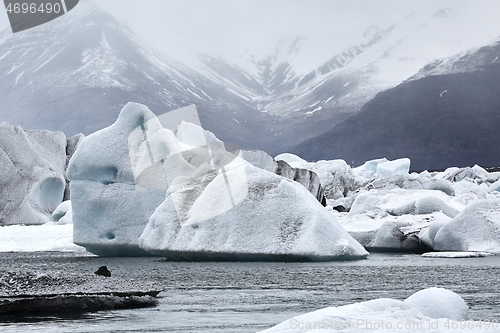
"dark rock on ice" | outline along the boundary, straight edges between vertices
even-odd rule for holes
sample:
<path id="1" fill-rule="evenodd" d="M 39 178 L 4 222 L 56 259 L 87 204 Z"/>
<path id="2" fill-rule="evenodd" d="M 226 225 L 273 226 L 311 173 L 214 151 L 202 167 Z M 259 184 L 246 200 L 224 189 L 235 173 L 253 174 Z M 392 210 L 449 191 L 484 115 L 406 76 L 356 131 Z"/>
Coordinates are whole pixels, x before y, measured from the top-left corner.
<path id="1" fill-rule="evenodd" d="M 107 277 L 111 277 L 111 273 L 106 266 L 101 266 L 94 274 Z"/>
<path id="2" fill-rule="evenodd" d="M 339 212 L 348 212 L 348 209 L 342 205 L 337 205 L 333 207 L 333 209 Z"/>

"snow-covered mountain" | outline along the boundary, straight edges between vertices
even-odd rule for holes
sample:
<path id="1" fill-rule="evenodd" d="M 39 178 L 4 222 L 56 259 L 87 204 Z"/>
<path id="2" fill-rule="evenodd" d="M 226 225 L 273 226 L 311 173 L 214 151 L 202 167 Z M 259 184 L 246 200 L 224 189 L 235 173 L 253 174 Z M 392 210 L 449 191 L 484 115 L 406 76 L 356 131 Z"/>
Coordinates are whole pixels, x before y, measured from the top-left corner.
<path id="1" fill-rule="evenodd" d="M 466 166 L 477 164 L 485 166 L 495 166 L 500 165 L 498 128 L 500 124 L 500 39 L 490 44 L 464 52 L 452 57 L 438 60 L 426 66 L 414 76 L 396 87 L 382 92 L 364 106 L 360 112 L 354 115 L 341 125 L 322 135 L 301 144 L 294 149 L 299 155 L 313 160 L 321 158 L 343 158 L 354 165 L 361 164 L 368 159 L 383 157 L 394 158 L 405 156 L 412 160 L 412 167 L 417 170 L 445 168 L 451 165 Z"/>
<path id="2" fill-rule="evenodd" d="M 347 43 L 339 31 L 326 31 L 322 34 L 280 39 L 268 52 L 258 53 L 251 49 L 235 49 L 233 56 L 202 52 L 177 52 L 175 44 L 153 48 L 118 20 L 87 2 L 82 2 L 69 13 L 58 19 L 38 27 L 12 35 L 6 33 L 0 42 L 0 118 L 28 129 L 41 128 L 64 131 L 68 136 L 80 132 L 88 134 L 109 125 L 115 118 L 122 106 L 129 101 L 144 103 L 158 114 L 191 104 L 196 104 L 203 126 L 225 141 L 234 142 L 244 147 L 260 148 L 274 154 L 327 132 L 357 112 L 379 92 L 395 86 L 416 73 L 421 68 L 435 59 L 450 55 L 485 42 L 500 34 L 500 23 L 475 27 L 475 34 L 468 33 L 472 23 L 488 18 L 488 11 L 470 12 L 470 1 L 438 3 L 420 8 L 401 20 L 368 26 L 356 32 L 350 32 Z"/>
<path id="3" fill-rule="evenodd" d="M 1 42 L 0 56 L 0 97 L 2 101 L 0 108 L 0 118 L 28 129 L 39 128 L 64 131 L 68 136 L 80 132 L 88 134 L 111 124 L 125 104 L 130 101 L 142 102 L 159 114 L 193 103 L 197 104 L 203 124 L 226 140 L 249 146 L 248 138 L 257 135 L 257 140 L 252 139 L 257 145 L 262 144 L 261 136 L 265 140 L 263 121 L 258 117 L 248 118 L 248 126 L 239 125 L 235 118 L 244 123 L 253 108 L 248 102 L 173 59 L 156 53 L 139 42 L 131 31 L 108 14 L 99 10 L 90 4 L 82 4 L 74 9 L 75 15 L 68 15 L 36 28 L 11 35 Z"/>

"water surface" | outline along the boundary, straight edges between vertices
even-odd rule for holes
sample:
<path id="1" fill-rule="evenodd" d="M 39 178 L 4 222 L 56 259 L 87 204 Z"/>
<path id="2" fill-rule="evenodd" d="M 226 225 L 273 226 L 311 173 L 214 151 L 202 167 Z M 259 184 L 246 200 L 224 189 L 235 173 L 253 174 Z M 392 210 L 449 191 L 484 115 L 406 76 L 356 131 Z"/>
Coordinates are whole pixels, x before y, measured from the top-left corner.
<path id="1" fill-rule="evenodd" d="M 160 294 L 160 304 L 154 308 L 97 312 L 77 317 L 62 317 L 36 318 L 0 322 L 0 331 L 5 332 L 153 332 L 254 332 L 270 327 L 294 316 L 329 306 L 337 306 L 384 297 L 403 300 L 418 290 L 430 287 L 444 287 L 460 294 L 469 305 L 471 319 L 500 321 L 500 256 L 480 258 L 447 259 L 437 258 L 423 258 L 419 255 L 403 254 L 372 254 L 367 260 L 320 263 L 222 262 L 170 262 L 160 258 L 104 258 L 73 253 L 4 253 L 0 254 L 0 269 L 21 268 L 74 272 L 92 274 L 100 265 L 106 265 L 115 277 L 158 281 L 164 284 L 166 290 Z"/>

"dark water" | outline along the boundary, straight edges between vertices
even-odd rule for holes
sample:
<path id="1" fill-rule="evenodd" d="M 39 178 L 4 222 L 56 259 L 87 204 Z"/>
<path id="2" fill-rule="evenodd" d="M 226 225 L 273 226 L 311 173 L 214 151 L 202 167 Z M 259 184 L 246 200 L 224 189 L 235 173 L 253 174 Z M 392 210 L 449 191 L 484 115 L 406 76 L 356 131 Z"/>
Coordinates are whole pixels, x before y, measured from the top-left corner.
<path id="1" fill-rule="evenodd" d="M 442 287 L 455 291 L 465 299 L 470 308 L 470 319 L 495 320 L 500 321 L 500 257 L 460 259 L 438 259 L 406 254 L 372 254 L 368 260 L 345 262 L 315 263 L 192 263 L 170 262 L 157 258 L 102 258 L 78 254 L 44 253 L 1 253 L 0 258 L 0 269 L 27 267 L 32 269 L 77 272 L 92 274 L 99 266 L 106 265 L 116 277 L 161 281 L 166 287 L 166 291 L 161 293 L 160 304 L 154 308 L 98 312 L 79 317 L 37 319 L 0 323 L 0 332 L 218 332 L 255 332 L 272 326 L 294 316 L 329 306 L 337 306 L 384 297 L 388 297 L 402 300 L 419 290 L 430 287 Z"/>

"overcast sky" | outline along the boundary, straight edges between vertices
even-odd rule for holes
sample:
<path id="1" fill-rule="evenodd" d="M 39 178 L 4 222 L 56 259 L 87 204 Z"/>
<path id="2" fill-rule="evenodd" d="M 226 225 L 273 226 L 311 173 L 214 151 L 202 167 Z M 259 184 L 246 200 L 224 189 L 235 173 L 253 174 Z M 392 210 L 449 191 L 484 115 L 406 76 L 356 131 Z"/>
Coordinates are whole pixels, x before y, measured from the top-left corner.
<path id="1" fill-rule="evenodd" d="M 304 35 L 308 36 L 327 33 L 348 37 L 350 32 L 356 32 L 370 22 L 374 24 L 383 24 L 405 16 L 416 9 L 436 1 L 367 0 L 248 0 L 113 0 L 94 0 L 97 5 L 113 14 L 117 18 L 127 21 L 130 27 L 143 37 L 147 36 L 154 45 L 164 44 L 168 40 L 174 45 L 186 48 L 195 48 L 207 52 L 245 46 L 254 47 L 253 51 L 258 53 L 256 46 L 269 50 L 269 44 L 283 37 Z"/>
<path id="2" fill-rule="evenodd" d="M 209 53 L 214 50 L 221 54 L 227 53 L 234 49 L 251 48 L 256 55 L 263 55 L 259 52 L 268 52 L 277 39 L 284 37 L 311 36 L 325 34 L 335 35 L 336 42 L 341 43 L 348 40 L 370 25 L 385 26 L 402 20 L 409 14 L 423 10 L 432 11 L 460 2 L 466 2 L 470 8 L 470 13 L 485 12 L 490 13 L 493 20 L 497 21 L 500 13 L 500 1 L 493 0 L 316 0 L 80 0 L 80 2 L 92 1 L 98 6 L 107 11 L 121 21 L 127 23 L 143 40 L 166 51 L 170 47 L 190 49 Z M 8 22 L 5 10 L 0 10 L 0 28 L 8 28 Z M 488 24 L 488 20 L 484 20 L 476 24 Z"/>

